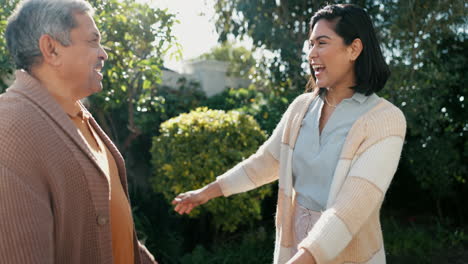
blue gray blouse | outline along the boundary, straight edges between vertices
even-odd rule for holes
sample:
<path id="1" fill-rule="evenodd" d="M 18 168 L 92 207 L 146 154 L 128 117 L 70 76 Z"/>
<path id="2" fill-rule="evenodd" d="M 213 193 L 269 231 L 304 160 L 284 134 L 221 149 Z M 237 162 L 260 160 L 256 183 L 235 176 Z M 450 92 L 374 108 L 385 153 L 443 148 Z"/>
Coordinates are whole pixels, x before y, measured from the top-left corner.
<path id="1" fill-rule="evenodd" d="M 335 168 L 339 159 L 344 142 L 349 131 L 355 121 L 362 115 L 368 111 L 378 103 L 379 97 L 374 94 L 368 96 L 358 93 L 354 93 L 353 97 L 345 99 L 339 103 L 324 127 L 321 134 L 319 132 L 319 123 L 321 112 L 324 102 L 320 96 L 317 96 L 310 105 L 302 123 L 293 153 L 293 159 L 292 161 L 294 186 L 297 202 L 302 206 L 308 209 L 316 211 L 321 211 L 325 209 Z"/>

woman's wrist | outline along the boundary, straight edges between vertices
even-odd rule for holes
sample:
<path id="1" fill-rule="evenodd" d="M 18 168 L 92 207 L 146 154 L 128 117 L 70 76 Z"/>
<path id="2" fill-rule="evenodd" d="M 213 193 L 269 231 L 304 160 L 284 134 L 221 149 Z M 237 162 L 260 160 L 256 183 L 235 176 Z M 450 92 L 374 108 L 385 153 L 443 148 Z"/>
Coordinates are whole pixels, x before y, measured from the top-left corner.
<path id="1" fill-rule="evenodd" d="M 218 182 L 215 181 L 211 183 L 202 188 L 202 190 L 201 190 L 207 199 L 208 200 L 219 197 L 223 195 L 221 188 Z"/>

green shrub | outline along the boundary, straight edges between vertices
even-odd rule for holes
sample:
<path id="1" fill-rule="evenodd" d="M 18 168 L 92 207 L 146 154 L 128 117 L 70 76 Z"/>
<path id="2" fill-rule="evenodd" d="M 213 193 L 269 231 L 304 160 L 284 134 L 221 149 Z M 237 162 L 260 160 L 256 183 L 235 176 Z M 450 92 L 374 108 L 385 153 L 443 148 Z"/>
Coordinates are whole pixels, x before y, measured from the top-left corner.
<path id="1" fill-rule="evenodd" d="M 253 116 L 263 130 L 270 134 L 274 129 L 289 105 L 300 93 L 297 91 L 290 91 L 286 89 L 272 89 L 268 91 L 259 89 L 254 85 L 250 85 L 249 88 L 231 88 L 209 98 L 201 104 L 213 109 L 228 110 L 236 110 Z"/>
<path id="2" fill-rule="evenodd" d="M 210 110 L 206 108 L 198 108 L 187 114 L 182 114 L 163 123 L 160 129 L 160 135 L 153 138 L 152 157 L 152 163 L 154 167 L 154 175 L 151 180 L 154 191 L 162 193 L 167 200 L 171 201 L 178 193 L 200 188 L 215 180 L 216 175 L 220 175 L 255 152 L 261 143 L 265 142 L 266 136 L 252 116 L 242 114 L 236 111 L 225 112 L 220 110 Z M 218 198 L 192 211 L 189 217 L 202 218 L 217 230 L 232 232 L 236 230 L 238 226 L 253 223 L 254 220 L 261 218 L 261 200 L 267 195 L 271 193 L 271 187 L 263 187 L 244 194 L 240 194 L 227 198 Z"/>

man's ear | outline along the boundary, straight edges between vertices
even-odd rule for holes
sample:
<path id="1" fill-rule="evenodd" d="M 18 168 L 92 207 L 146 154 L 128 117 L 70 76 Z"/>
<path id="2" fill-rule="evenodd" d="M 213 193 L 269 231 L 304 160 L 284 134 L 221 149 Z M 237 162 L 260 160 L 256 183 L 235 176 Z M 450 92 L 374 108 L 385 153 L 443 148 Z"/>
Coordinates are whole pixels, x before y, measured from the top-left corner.
<path id="1" fill-rule="evenodd" d="M 355 61 L 359 56 L 361 53 L 363 49 L 363 45 L 361 40 L 358 38 L 355 38 L 349 47 L 350 49 L 350 59 L 351 61 Z"/>
<path id="2" fill-rule="evenodd" d="M 50 35 L 45 34 L 40 37 L 39 42 L 39 47 L 42 54 L 43 62 L 54 66 L 60 66 L 61 62 L 58 50 L 60 49 L 61 44 L 50 36 Z"/>

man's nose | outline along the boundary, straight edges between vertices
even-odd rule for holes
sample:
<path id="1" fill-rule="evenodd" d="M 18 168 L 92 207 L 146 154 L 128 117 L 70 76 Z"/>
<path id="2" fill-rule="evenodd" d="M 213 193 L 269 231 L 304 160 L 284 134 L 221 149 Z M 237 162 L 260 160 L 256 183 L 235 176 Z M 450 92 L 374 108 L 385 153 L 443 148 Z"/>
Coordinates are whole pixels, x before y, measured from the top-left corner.
<path id="1" fill-rule="evenodd" d="M 104 61 L 108 59 L 108 55 L 106 51 L 106 50 L 110 51 L 111 49 L 105 46 L 102 46 L 101 44 L 99 51 L 98 57 L 103 60 L 104 60 Z"/>

